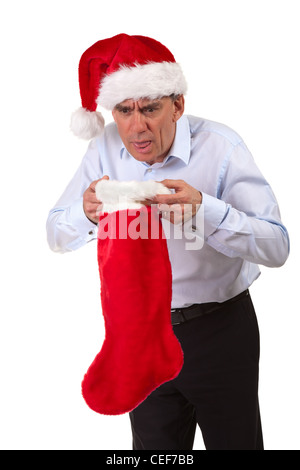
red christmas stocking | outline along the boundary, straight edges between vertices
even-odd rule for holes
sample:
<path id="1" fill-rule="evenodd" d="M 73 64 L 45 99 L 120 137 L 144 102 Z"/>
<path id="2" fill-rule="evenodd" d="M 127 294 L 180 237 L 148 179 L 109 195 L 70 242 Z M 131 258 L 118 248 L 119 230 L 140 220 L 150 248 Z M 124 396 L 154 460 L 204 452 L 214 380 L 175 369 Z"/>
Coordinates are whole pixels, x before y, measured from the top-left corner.
<path id="1" fill-rule="evenodd" d="M 104 180 L 98 183 L 96 190 L 97 197 L 103 204 L 99 222 L 98 245 L 98 259 L 101 284 L 101 298 L 106 334 L 101 350 L 89 368 L 82 383 L 82 391 L 85 401 L 92 410 L 105 415 L 115 415 L 129 412 L 139 405 L 155 388 L 177 376 L 183 365 L 183 355 L 181 347 L 173 331 L 170 317 L 172 289 L 172 275 L 167 246 L 158 212 L 152 208 L 136 203 L 168 190 L 160 184 L 152 181 L 137 183 L 122 183 Z"/>

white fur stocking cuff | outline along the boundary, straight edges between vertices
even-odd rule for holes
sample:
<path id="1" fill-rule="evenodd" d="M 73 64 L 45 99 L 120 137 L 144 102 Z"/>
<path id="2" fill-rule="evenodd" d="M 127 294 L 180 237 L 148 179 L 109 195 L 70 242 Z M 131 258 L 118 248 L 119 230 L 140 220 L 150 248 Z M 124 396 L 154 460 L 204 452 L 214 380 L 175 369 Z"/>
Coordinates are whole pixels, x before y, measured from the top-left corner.
<path id="1" fill-rule="evenodd" d="M 139 182 L 137 181 L 126 181 L 122 182 L 115 180 L 102 180 L 97 183 L 95 190 L 97 199 L 102 203 L 102 212 L 106 212 L 109 213 L 121 210 L 132 209 L 138 209 L 143 206 L 142 201 L 152 198 L 158 194 L 171 194 L 171 191 L 161 183 L 152 180 Z"/>

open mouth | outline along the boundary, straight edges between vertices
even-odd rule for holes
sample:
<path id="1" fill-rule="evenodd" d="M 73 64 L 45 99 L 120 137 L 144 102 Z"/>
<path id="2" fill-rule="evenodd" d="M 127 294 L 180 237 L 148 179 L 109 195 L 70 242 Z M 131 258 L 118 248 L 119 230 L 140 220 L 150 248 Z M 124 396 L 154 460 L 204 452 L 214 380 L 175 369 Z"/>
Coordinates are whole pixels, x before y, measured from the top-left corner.
<path id="1" fill-rule="evenodd" d="M 145 141 L 141 142 L 132 142 L 133 145 L 136 150 L 141 153 L 145 153 L 150 150 L 150 149 L 152 142 L 150 141 Z"/>

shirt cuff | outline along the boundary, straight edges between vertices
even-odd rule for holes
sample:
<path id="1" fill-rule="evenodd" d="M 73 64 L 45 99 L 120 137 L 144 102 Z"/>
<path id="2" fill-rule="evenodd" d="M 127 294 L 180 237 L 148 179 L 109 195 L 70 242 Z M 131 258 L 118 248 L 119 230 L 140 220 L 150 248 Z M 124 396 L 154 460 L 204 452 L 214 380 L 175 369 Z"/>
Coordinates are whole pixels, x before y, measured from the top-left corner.
<path id="1" fill-rule="evenodd" d="M 97 237 L 97 226 L 93 222 L 89 220 L 85 214 L 83 207 L 83 198 L 79 198 L 70 206 L 69 213 L 69 220 L 72 226 L 76 227 L 76 230 L 82 239 L 88 240 Z"/>
<path id="2" fill-rule="evenodd" d="M 216 198 L 205 193 L 202 193 L 202 204 L 199 209 L 196 215 L 193 219 L 193 230 L 196 236 L 198 234 L 205 240 L 216 231 L 224 219 L 228 210 L 227 204 L 223 201 Z"/>

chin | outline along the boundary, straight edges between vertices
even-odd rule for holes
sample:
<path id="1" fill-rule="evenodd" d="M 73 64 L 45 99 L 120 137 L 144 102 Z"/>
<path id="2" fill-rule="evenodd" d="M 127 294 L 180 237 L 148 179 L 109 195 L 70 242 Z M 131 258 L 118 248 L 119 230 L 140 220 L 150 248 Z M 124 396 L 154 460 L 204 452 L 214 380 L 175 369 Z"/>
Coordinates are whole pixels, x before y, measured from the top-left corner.
<path id="1" fill-rule="evenodd" d="M 150 155 L 145 154 L 145 155 L 134 152 L 131 152 L 132 157 L 139 161 L 151 164 L 155 163 L 157 161 L 155 157 L 156 156 Z"/>

